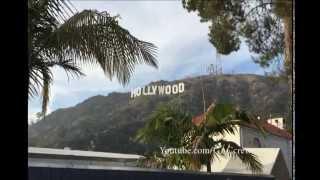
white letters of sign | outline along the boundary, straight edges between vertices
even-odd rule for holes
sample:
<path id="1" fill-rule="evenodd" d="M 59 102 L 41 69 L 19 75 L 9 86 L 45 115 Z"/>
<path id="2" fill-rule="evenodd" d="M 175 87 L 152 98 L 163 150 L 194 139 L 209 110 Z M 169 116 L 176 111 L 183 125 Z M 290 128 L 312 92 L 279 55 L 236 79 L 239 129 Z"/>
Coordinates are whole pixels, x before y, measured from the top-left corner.
<path id="1" fill-rule="evenodd" d="M 183 82 L 180 83 L 171 85 L 155 85 L 143 87 L 138 87 L 132 90 L 131 93 L 131 98 L 134 98 L 142 95 L 146 96 L 155 95 L 169 95 L 174 94 L 172 95 L 184 93 L 185 87 L 185 86 Z"/>

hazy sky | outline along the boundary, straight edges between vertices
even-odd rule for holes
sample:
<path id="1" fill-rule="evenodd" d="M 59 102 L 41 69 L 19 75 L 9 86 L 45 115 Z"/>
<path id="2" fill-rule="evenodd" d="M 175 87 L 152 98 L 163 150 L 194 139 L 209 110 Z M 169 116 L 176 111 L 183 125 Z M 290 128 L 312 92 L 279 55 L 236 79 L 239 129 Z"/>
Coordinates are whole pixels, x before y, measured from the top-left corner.
<path id="1" fill-rule="evenodd" d="M 158 53 L 157 58 L 159 62 L 159 69 L 155 69 L 149 66 L 143 65 L 139 65 L 134 73 L 128 86 L 122 87 L 115 79 L 111 82 L 105 77 L 103 72 L 100 68 L 84 67 L 83 72 L 87 75 L 78 79 L 68 79 L 64 71 L 60 69 L 53 69 L 54 81 L 51 90 L 49 108 L 49 112 L 61 108 L 73 106 L 92 96 L 99 95 L 106 95 L 113 91 L 128 91 L 138 86 L 143 86 L 152 81 L 163 80 L 170 80 L 183 78 L 189 76 L 204 74 L 203 67 L 215 62 L 216 58 L 216 52 L 214 47 L 208 42 L 208 24 L 204 23 L 200 23 L 200 19 L 196 13 L 188 13 L 187 10 L 183 9 L 181 1 L 88 1 L 71 1 L 78 11 L 85 9 L 95 9 L 99 11 L 106 11 L 115 16 L 119 14 L 121 18 L 119 21 L 120 25 L 130 31 L 131 34 L 142 40 L 154 43 L 158 48 Z M 224 72 L 263 74 L 264 70 L 253 62 L 247 48 L 243 42 L 240 50 L 229 55 L 220 57 Z M 29 101 L 29 121 L 34 118 L 35 113 L 41 111 L 41 100 L 36 98 Z"/>

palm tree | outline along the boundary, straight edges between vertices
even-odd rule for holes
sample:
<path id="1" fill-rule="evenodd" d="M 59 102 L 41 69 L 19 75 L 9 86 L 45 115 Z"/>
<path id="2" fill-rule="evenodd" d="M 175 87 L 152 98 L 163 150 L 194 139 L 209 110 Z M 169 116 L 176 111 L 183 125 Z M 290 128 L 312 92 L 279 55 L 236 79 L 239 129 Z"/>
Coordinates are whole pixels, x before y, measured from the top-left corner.
<path id="1" fill-rule="evenodd" d="M 143 128 L 139 129 L 135 137 L 135 141 L 157 147 L 158 148 L 144 155 L 148 158 L 142 160 L 140 165 L 144 167 L 153 168 L 170 168 L 177 167 L 181 169 L 192 169 L 196 170 L 196 168 L 193 168 L 193 163 L 190 163 L 192 160 L 191 156 L 185 154 L 163 155 L 159 149 L 159 147 L 165 148 L 186 146 L 191 143 L 186 135 L 192 130 L 193 126 L 191 119 L 191 115 L 187 113 L 176 103 L 171 103 L 169 104 L 162 104 L 151 114 Z"/>
<path id="2" fill-rule="evenodd" d="M 260 127 L 257 121 L 250 117 L 243 111 L 238 110 L 231 105 L 225 104 L 211 104 L 204 114 L 198 117 L 201 120 L 199 124 L 193 124 L 189 115 L 176 108 L 176 105 L 170 105 L 162 107 L 151 116 L 145 127 L 138 131 L 136 138 L 139 142 L 151 144 L 156 142 L 159 146 L 173 148 L 179 148 L 183 147 L 187 149 L 212 149 L 211 153 L 195 154 L 172 154 L 164 155 L 159 152 L 154 152 L 147 160 L 150 165 L 153 160 L 153 167 L 166 167 L 168 168 L 177 167 L 181 169 L 198 170 L 205 164 L 207 168 L 207 172 L 211 172 L 211 166 L 212 160 L 223 156 L 227 156 L 233 158 L 237 157 L 250 169 L 255 173 L 259 173 L 262 169 L 262 165 L 254 154 L 250 153 L 234 142 L 225 140 L 222 138 L 215 138 L 228 134 L 235 134 L 237 126 L 243 123 L 253 123 L 258 127 Z"/>
<path id="3" fill-rule="evenodd" d="M 60 67 L 64 69 L 68 76 L 78 77 L 84 75 L 81 71 L 80 67 L 87 65 L 97 65 L 102 68 L 106 76 L 111 79 L 115 76 L 122 85 L 127 85 L 134 70 L 135 65 L 144 63 L 157 68 L 157 61 L 155 58 L 156 46 L 151 43 L 139 40 L 118 24 L 117 17 L 112 17 L 106 12 L 100 12 L 93 10 L 85 10 L 81 12 L 76 11 L 68 0 L 28 0 L 28 41 L 29 45 L 28 49 L 29 57 L 29 97 L 39 96 L 41 92 L 42 100 L 42 115 L 46 114 L 47 105 L 49 100 L 49 88 L 53 80 L 52 67 Z"/>
<path id="4" fill-rule="evenodd" d="M 209 149 L 213 150 L 211 154 L 206 154 L 194 155 L 195 159 L 200 162 L 201 165 L 206 164 L 207 172 L 211 172 L 211 166 L 212 160 L 221 156 L 228 156 L 233 158 L 237 157 L 250 169 L 255 173 L 261 172 L 262 166 L 257 157 L 253 154 L 245 150 L 240 146 L 237 143 L 223 139 L 225 134 L 235 135 L 236 131 L 236 127 L 244 123 L 254 124 L 263 131 L 263 130 L 259 124 L 253 117 L 249 117 L 248 114 L 243 111 L 237 110 L 233 105 L 229 104 L 216 104 L 212 103 L 209 107 L 205 113 L 197 118 L 200 118 L 200 122 L 195 129 L 193 135 L 192 148 L 197 149 L 199 148 L 204 149 Z"/>

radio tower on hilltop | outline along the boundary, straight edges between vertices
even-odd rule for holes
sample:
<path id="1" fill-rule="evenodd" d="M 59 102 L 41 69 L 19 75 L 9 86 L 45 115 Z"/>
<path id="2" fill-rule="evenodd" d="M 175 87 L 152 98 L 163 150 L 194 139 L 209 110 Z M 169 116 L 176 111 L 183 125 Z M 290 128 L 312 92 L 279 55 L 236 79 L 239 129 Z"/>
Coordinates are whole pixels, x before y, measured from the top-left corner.
<path id="1" fill-rule="evenodd" d="M 221 56 L 218 52 L 216 55 L 215 63 L 215 67 L 214 70 L 215 68 L 214 75 L 219 75 L 223 74 L 222 64 L 221 60 Z"/>
<path id="2" fill-rule="evenodd" d="M 215 59 L 213 64 L 209 64 L 208 66 L 205 67 L 206 74 L 207 73 L 210 75 L 219 75 L 223 74 L 223 72 L 221 60 L 220 55 L 217 55 L 217 58 Z"/>
<path id="3" fill-rule="evenodd" d="M 216 60 L 216 75 L 220 75 L 223 74 L 222 63 L 221 64 L 221 59 L 219 56 Z"/>
<path id="4" fill-rule="evenodd" d="M 214 75 L 215 73 L 215 66 L 212 64 L 210 64 L 207 68 L 206 70 L 209 75 Z"/>

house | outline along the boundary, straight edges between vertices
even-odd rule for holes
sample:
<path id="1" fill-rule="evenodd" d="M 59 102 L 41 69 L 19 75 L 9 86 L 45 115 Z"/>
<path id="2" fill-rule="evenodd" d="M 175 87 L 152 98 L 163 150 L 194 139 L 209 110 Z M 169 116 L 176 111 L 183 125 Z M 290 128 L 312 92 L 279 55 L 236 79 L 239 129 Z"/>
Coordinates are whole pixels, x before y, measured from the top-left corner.
<path id="1" fill-rule="evenodd" d="M 265 133 L 264 135 L 255 125 L 243 123 L 243 124 L 236 127 L 236 133 L 232 135 L 233 134 L 227 134 L 222 137 L 216 137 L 218 138 L 222 138 L 229 141 L 232 141 L 243 147 L 250 152 L 251 151 L 255 153 L 261 161 L 264 166 L 263 173 L 267 174 L 272 172 L 267 164 L 274 166 L 276 168 L 287 171 L 291 179 L 292 177 L 292 135 L 284 129 L 284 123 L 283 118 L 273 118 L 261 123 L 261 127 L 264 129 Z M 212 170 L 218 172 L 249 172 L 247 171 L 242 171 L 240 165 L 238 169 L 233 164 L 238 164 L 237 160 L 233 160 L 227 159 L 222 158 L 218 163 L 212 162 Z M 193 124 L 198 125 L 204 120 L 203 115 L 199 115 L 192 119 Z M 284 163 L 281 163 L 279 159 L 283 159 Z M 274 169 L 273 173 L 279 171 Z M 226 165 L 229 163 L 229 166 Z"/>

